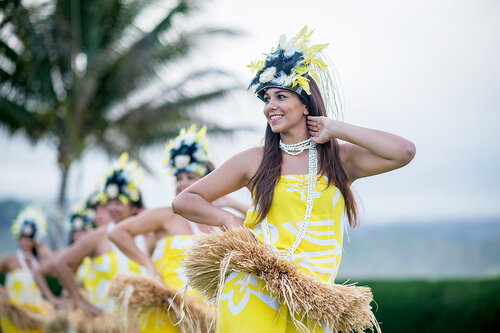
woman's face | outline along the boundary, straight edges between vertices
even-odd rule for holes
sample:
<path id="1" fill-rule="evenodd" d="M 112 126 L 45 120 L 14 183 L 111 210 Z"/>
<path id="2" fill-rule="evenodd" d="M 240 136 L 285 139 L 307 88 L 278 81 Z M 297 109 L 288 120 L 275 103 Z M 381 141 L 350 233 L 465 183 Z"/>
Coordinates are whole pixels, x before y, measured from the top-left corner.
<path id="1" fill-rule="evenodd" d="M 82 238 L 84 235 L 85 237 L 86 231 L 84 230 L 80 230 L 76 231 L 73 231 L 71 235 L 72 241 L 75 242 Z"/>
<path id="2" fill-rule="evenodd" d="M 124 219 L 133 215 L 134 213 L 134 209 L 130 203 L 126 205 L 125 205 L 119 200 L 117 199 L 113 199 L 108 201 L 106 205 L 106 209 L 112 221 L 118 222 Z"/>
<path id="3" fill-rule="evenodd" d="M 176 188 L 176 195 L 177 195 L 192 184 L 202 178 L 193 173 L 184 172 L 180 172 L 176 174 L 176 184 L 175 182 Z"/>
<path id="4" fill-rule="evenodd" d="M 308 114 L 307 108 L 301 101 L 296 93 L 282 88 L 268 88 L 263 97 L 265 104 L 264 109 L 264 113 L 273 133 L 280 133 L 291 130 L 295 127 L 299 126 L 303 127 L 306 123 L 306 119 L 304 116 Z"/>
<path id="5" fill-rule="evenodd" d="M 30 237 L 25 236 L 21 236 L 18 241 L 19 246 L 23 252 L 31 252 L 35 246 L 34 240 Z"/>
<path id="6" fill-rule="evenodd" d="M 101 205 L 98 205 L 95 210 L 95 213 L 94 222 L 97 227 L 107 224 L 111 219 L 110 215 L 108 211 L 105 206 Z"/>

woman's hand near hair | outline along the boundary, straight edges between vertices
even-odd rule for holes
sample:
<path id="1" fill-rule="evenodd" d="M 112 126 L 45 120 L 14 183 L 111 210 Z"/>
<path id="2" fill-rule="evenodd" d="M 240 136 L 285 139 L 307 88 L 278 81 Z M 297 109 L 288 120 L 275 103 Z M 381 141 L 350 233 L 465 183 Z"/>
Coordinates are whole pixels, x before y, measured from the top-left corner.
<path id="1" fill-rule="evenodd" d="M 410 141 L 394 134 L 377 130 L 365 128 L 353 125 L 340 121 L 321 116 L 307 116 L 307 124 L 312 140 L 320 144 L 336 138 L 347 142 L 340 145 L 340 156 L 342 163 L 344 169 L 351 182 L 359 178 L 365 177 L 382 173 L 399 168 L 409 163 L 414 157 L 416 150 L 414 144 Z"/>
<path id="2" fill-rule="evenodd" d="M 334 133 L 335 127 L 335 120 L 322 116 L 307 116 L 307 123 L 309 134 L 314 142 L 318 144 L 322 144 L 336 138 Z"/>

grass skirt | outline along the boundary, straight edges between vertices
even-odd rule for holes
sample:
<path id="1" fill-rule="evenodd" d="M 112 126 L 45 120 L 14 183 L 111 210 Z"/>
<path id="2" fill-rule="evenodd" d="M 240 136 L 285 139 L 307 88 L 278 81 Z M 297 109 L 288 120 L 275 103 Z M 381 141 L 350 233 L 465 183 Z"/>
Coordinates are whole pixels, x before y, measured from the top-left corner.
<path id="1" fill-rule="evenodd" d="M 142 314 L 154 311 L 160 311 L 163 317 L 167 317 L 178 327 L 181 332 L 200 333 L 215 332 L 214 318 L 212 310 L 198 299 L 162 285 L 150 278 L 141 276 L 124 274 L 116 274 L 115 279 L 110 283 L 109 296 L 115 299 L 119 305 L 119 313 L 121 325 L 127 325 L 128 318 L 137 318 Z"/>
<path id="2" fill-rule="evenodd" d="M 185 261 L 186 273 L 190 286 L 196 289 L 206 298 L 218 306 L 225 281 L 232 271 L 260 277 L 265 283 L 265 287 L 271 296 L 276 297 L 281 305 L 286 305 L 298 329 L 305 332 L 309 331 L 303 323 L 321 326 L 323 322 L 335 332 L 362 332 L 367 329 L 381 331 L 371 308 L 372 296 L 370 288 L 351 285 L 326 284 L 301 272 L 298 267 L 280 258 L 265 246 L 257 242 L 246 228 L 242 228 L 229 232 L 221 232 L 201 235 L 195 238 L 195 245 L 186 252 Z"/>

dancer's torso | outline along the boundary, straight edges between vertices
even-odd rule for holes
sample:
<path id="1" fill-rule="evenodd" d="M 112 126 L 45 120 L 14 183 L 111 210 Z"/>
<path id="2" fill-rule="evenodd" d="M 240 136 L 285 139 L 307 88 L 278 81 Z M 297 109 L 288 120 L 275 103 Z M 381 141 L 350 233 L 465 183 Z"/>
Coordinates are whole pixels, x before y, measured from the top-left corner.
<path id="1" fill-rule="evenodd" d="M 193 245 L 193 236 L 200 233 L 197 225 L 191 222 L 188 222 L 190 227 L 191 234 L 175 235 L 170 235 L 158 241 L 153 254 L 152 259 L 167 286 L 174 289 L 180 289 L 186 282 L 185 272 L 182 263 L 185 251 Z"/>
<path id="2" fill-rule="evenodd" d="M 345 207 L 344 199 L 339 189 L 333 185 L 328 186 L 326 176 L 318 176 L 314 201 L 308 231 L 292 257 L 292 261 L 299 266 L 302 272 L 308 275 L 317 277 L 326 283 L 333 283 L 337 273 L 342 253 L 343 231 L 345 223 L 344 211 Z M 271 206 L 267 216 L 271 239 L 271 244 L 282 250 L 290 246 L 296 238 L 305 215 L 307 198 L 307 175 L 282 175 L 276 185 Z M 245 224 L 257 238 L 259 242 L 264 243 L 264 235 L 262 223 L 255 224 L 258 208 L 252 207 L 247 212 Z"/>

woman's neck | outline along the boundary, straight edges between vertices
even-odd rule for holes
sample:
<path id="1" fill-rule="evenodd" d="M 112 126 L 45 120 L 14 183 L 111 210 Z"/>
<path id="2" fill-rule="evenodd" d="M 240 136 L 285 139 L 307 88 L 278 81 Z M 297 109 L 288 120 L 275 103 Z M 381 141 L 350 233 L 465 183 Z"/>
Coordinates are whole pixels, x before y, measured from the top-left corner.
<path id="1" fill-rule="evenodd" d="M 310 138 L 306 123 L 305 122 L 299 126 L 298 126 L 289 130 L 285 132 L 280 132 L 281 140 L 284 144 L 295 144 L 308 139 Z"/>
<path id="2" fill-rule="evenodd" d="M 304 133 L 301 135 L 285 135 L 283 132 L 281 135 L 281 141 L 285 144 L 289 145 L 291 144 L 295 144 L 306 140 L 310 138 L 310 136 L 309 135 Z"/>

